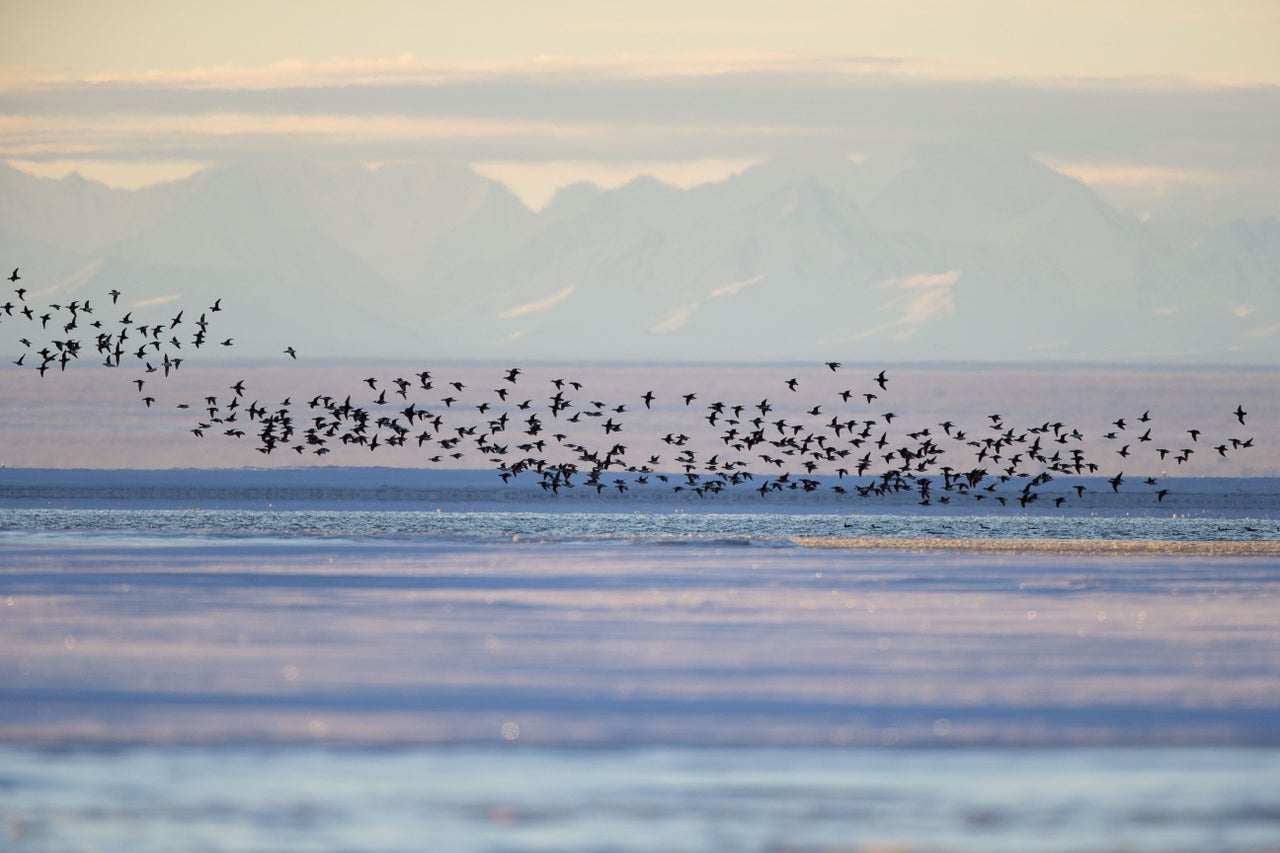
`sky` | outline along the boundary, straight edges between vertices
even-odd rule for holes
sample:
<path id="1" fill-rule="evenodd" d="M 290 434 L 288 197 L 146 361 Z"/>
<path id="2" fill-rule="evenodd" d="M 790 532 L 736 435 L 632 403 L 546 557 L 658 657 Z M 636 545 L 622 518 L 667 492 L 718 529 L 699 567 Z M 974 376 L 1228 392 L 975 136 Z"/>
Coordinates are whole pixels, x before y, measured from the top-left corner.
<path id="1" fill-rule="evenodd" d="M 644 172 L 681 186 L 719 179 L 770 157 L 835 152 L 862 159 L 940 141 L 1023 151 L 1120 199 L 1144 203 L 1174 194 L 1196 193 L 1248 215 L 1273 213 L 1280 188 L 1280 6 L 1272 0 L 1157 0 L 1049 2 L 1045 0 L 800 0 L 796 2 L 649 0 L 643 3 L 525 2 L 200 2 L 51 0 L 3 4 L 0 54 L 0 161 L 52 178 L 74 171 L 116 186 L 137 187 L 222 163 L 305 157 L 380 163 L 439 158 L 462 160 L 507 183 L 536 208 L 558 187 L 583 178 L 610 187 Z"/>
<path id="2" fill-rule="evenodd" d="M 541 208 L 558 188 L 585 179 L 609 188 L 645 173 L 682 187 L 722 179 L 769 158 L 886 160 L 924 145 L 953 144 L 1029 156 L 1085 182 L 1121 209 L 1145 215 L 1188 215 L 1217 225 L 1237 217 L 1280 216 L 1280 0 L 647 0 L 643 2 L 328 0 L 0 0 L 0 163 L 54 179 L 75 172 L 116 187 L 137 188 L 221 165 L 315 160 L 384 164 L 444 159 L 462 162 L 509 185 L 531 208 Z M 917 272 L 952 277 L 928 293 L 945 297 L 958 272 L 946 266 Z M 566 292 L 558 285 L 508 310 L 527 309 Z"/>

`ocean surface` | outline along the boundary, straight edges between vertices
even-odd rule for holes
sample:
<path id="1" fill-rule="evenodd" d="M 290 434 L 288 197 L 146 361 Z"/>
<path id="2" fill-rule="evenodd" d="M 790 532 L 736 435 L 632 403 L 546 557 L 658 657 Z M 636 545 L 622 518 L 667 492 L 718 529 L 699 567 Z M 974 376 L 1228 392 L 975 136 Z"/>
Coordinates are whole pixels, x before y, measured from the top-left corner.
<path id="1" fill-rule="evenodd" d="M 39 534 L 51 539 L 78 533 L 85 541 L 134 539 L 160 541 L 177 537 L 284 539 L 319 537 L 476 541 L 529 540 L 566 543 L 575 541 L 738 542 L 743 545 L 787 547 L 795 537 L 855 537 L 912 538 L 960 541 L 980 539 L 1111 541 L 1280 541 L 1280 521 L 1252 518 L 1063 517 L 1051 518 L 906 517 L 886 514 L 841 515 L 833 513 L 634 513 L 448 512 L 398 510 L 336 510 L 18 509 L 0 510 L 0 537 L 22 539 Z"/>
<path id="2" fill-rule="evenodd" d="M 852 851 L 856 850 L 1133 851 L 1275 850 L 1280 814 L 1274 792 L 1280 761 L 1275 750 L 892 750 L 787 748 L 652 748 L 591 750 L 260 747 L 203 748 L 143 746 L 109 751 L 2 749 L 6 850 L 181 851 L 589 851 Z"/>
<path id="3" fill-rule="evenodd" d="M 1209 851 L 1280 851 L 1280 482 L 1269 478 L 1172 481 L 1167 502 L 1097 487 L 1097 497 L 1059 513 L 798 497 L 764 502 L 747 493 L 707 501 L 672 495 L 558 499 L 505 487 L 488 472 L 297 471 L 117 471 L 0 469 L 0 850 L 29 851 Z"/>

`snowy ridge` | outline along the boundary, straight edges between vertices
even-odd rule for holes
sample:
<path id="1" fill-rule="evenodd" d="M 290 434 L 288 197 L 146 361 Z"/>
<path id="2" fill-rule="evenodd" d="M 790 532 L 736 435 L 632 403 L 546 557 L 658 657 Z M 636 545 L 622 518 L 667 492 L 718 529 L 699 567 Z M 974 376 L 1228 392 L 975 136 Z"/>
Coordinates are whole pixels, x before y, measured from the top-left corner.
<path id="1" fill-rule="evenodd" d="M 1188 222 L 1175 237 L 1108 205 L 1083 183 L 1028 158 L 933 147 L 900 164 L 814 160 L 801 165 L 766 162 L 728 180 L 684 191 L 644 177 L 612 190 L 573 192 L 541 212 L 530 211 L 501 184 L 457 163 L 365 169 L 358 164 L 221 167 L 137 194 L 78 179 L 43 181 L 0 164 L 0 188 L 21 202 L 0 213 L 0 245 L 29 247 L 19 262 L 63 298 L 116 287 L 134 299 L 227 297 L 227 305 L 254 305 L 237 318 L 247 355 L 266 356 L 291 343 L 301 352 L 360 355 L 502 358 L 612 358 L 620 352 L 658 359 L 813 359 L 833 352 L 884 359 L 1029 359 L 1277 363 L 1279 305 L 1273 285 L 1278 220 L 1267 218 L 1217 226 Z M 295 309 L 301 300 L 326 305 L 342 324 L 307 323 Z M 786 327 L 805 328 L 805 334 L 776 334 Z"/>

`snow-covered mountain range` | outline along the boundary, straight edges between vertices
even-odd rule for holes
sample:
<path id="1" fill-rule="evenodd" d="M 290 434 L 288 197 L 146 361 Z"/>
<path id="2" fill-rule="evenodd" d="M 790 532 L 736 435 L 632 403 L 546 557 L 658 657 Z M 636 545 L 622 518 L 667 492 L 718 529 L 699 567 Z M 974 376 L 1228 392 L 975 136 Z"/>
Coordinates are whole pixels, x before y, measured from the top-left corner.
<path id="1" fill-rule="evenodd" d="M 0 259 L 21 269 L 33 297 L 65 300 L 118 288 L 128 304 L 168 299 L 194 306 L 221 296 L 225 313 L 221 330 L 236 337 L 241 355 L 271 355 L 291 344 L 300 354 L 439 358 L 737 360 L 814 359 L 924 361 L 1010 360 L 1280 363 L 1280 220 L 1269 218 L 1213 226 L 1145 221 L 1107 205 L 1088 186 L 1028 158 L 939 147 L 893 162 L 767 162 L 724 181 L 683 190 L 642 177 L 612 191 L 585 184 L 566 187 L 541 211 L 532 211 L 504 186 L 457 162 L 383 167 L 297 163 L 214 168 L 179 181 L 126 192 L 80 178 L 40 179 L 0 164 Z"/>

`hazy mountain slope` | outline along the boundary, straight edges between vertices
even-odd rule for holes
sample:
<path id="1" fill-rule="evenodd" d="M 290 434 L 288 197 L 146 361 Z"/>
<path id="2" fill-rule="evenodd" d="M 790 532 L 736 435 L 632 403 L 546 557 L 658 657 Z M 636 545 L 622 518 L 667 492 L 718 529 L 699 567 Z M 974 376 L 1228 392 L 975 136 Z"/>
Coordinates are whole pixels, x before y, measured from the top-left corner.
<path id="1" fill-rule="evenodd" d="M 1193 222 L 1145 224 L 1108 206 L 1085 185 L 1024 157 L 934 147 L 894 163 L 854 164 L 843 158 L 763 163 L 725 181 L 684 191 L 644 177 L 611 191 L 583 185 L 565 188 L 540 212 L 529 211 L 506 187 L 456 163 L 381 167 L 302 163 L 214 169 L 139 192 L 116 191 L 76 177 L 50 182 L 0 166 L 0 247 L 33 286 L 87 294 L 118 286 L 131 299 L 208 300 L 222 296 L 244 354 L 272 355 L 288 344 L 328 355 L 414 355 L 424 357 L 746 359 L 1100 359 L 1280 362 L 1280 223 L 1275 218 L 1200 229 Z"/>
<path id="2" fill-rule="evenodd" d="M 181 191 L 178 184 L 161 184 L 135 191 L 113 189 L 75 174 L 57 181 L 36 178 L 0 162 L 0 237 L 6 245 L 29 239 L 70 254 L 85 254 L 98 252 L 143 229 L 168 214 L 178 200 Z"/>

